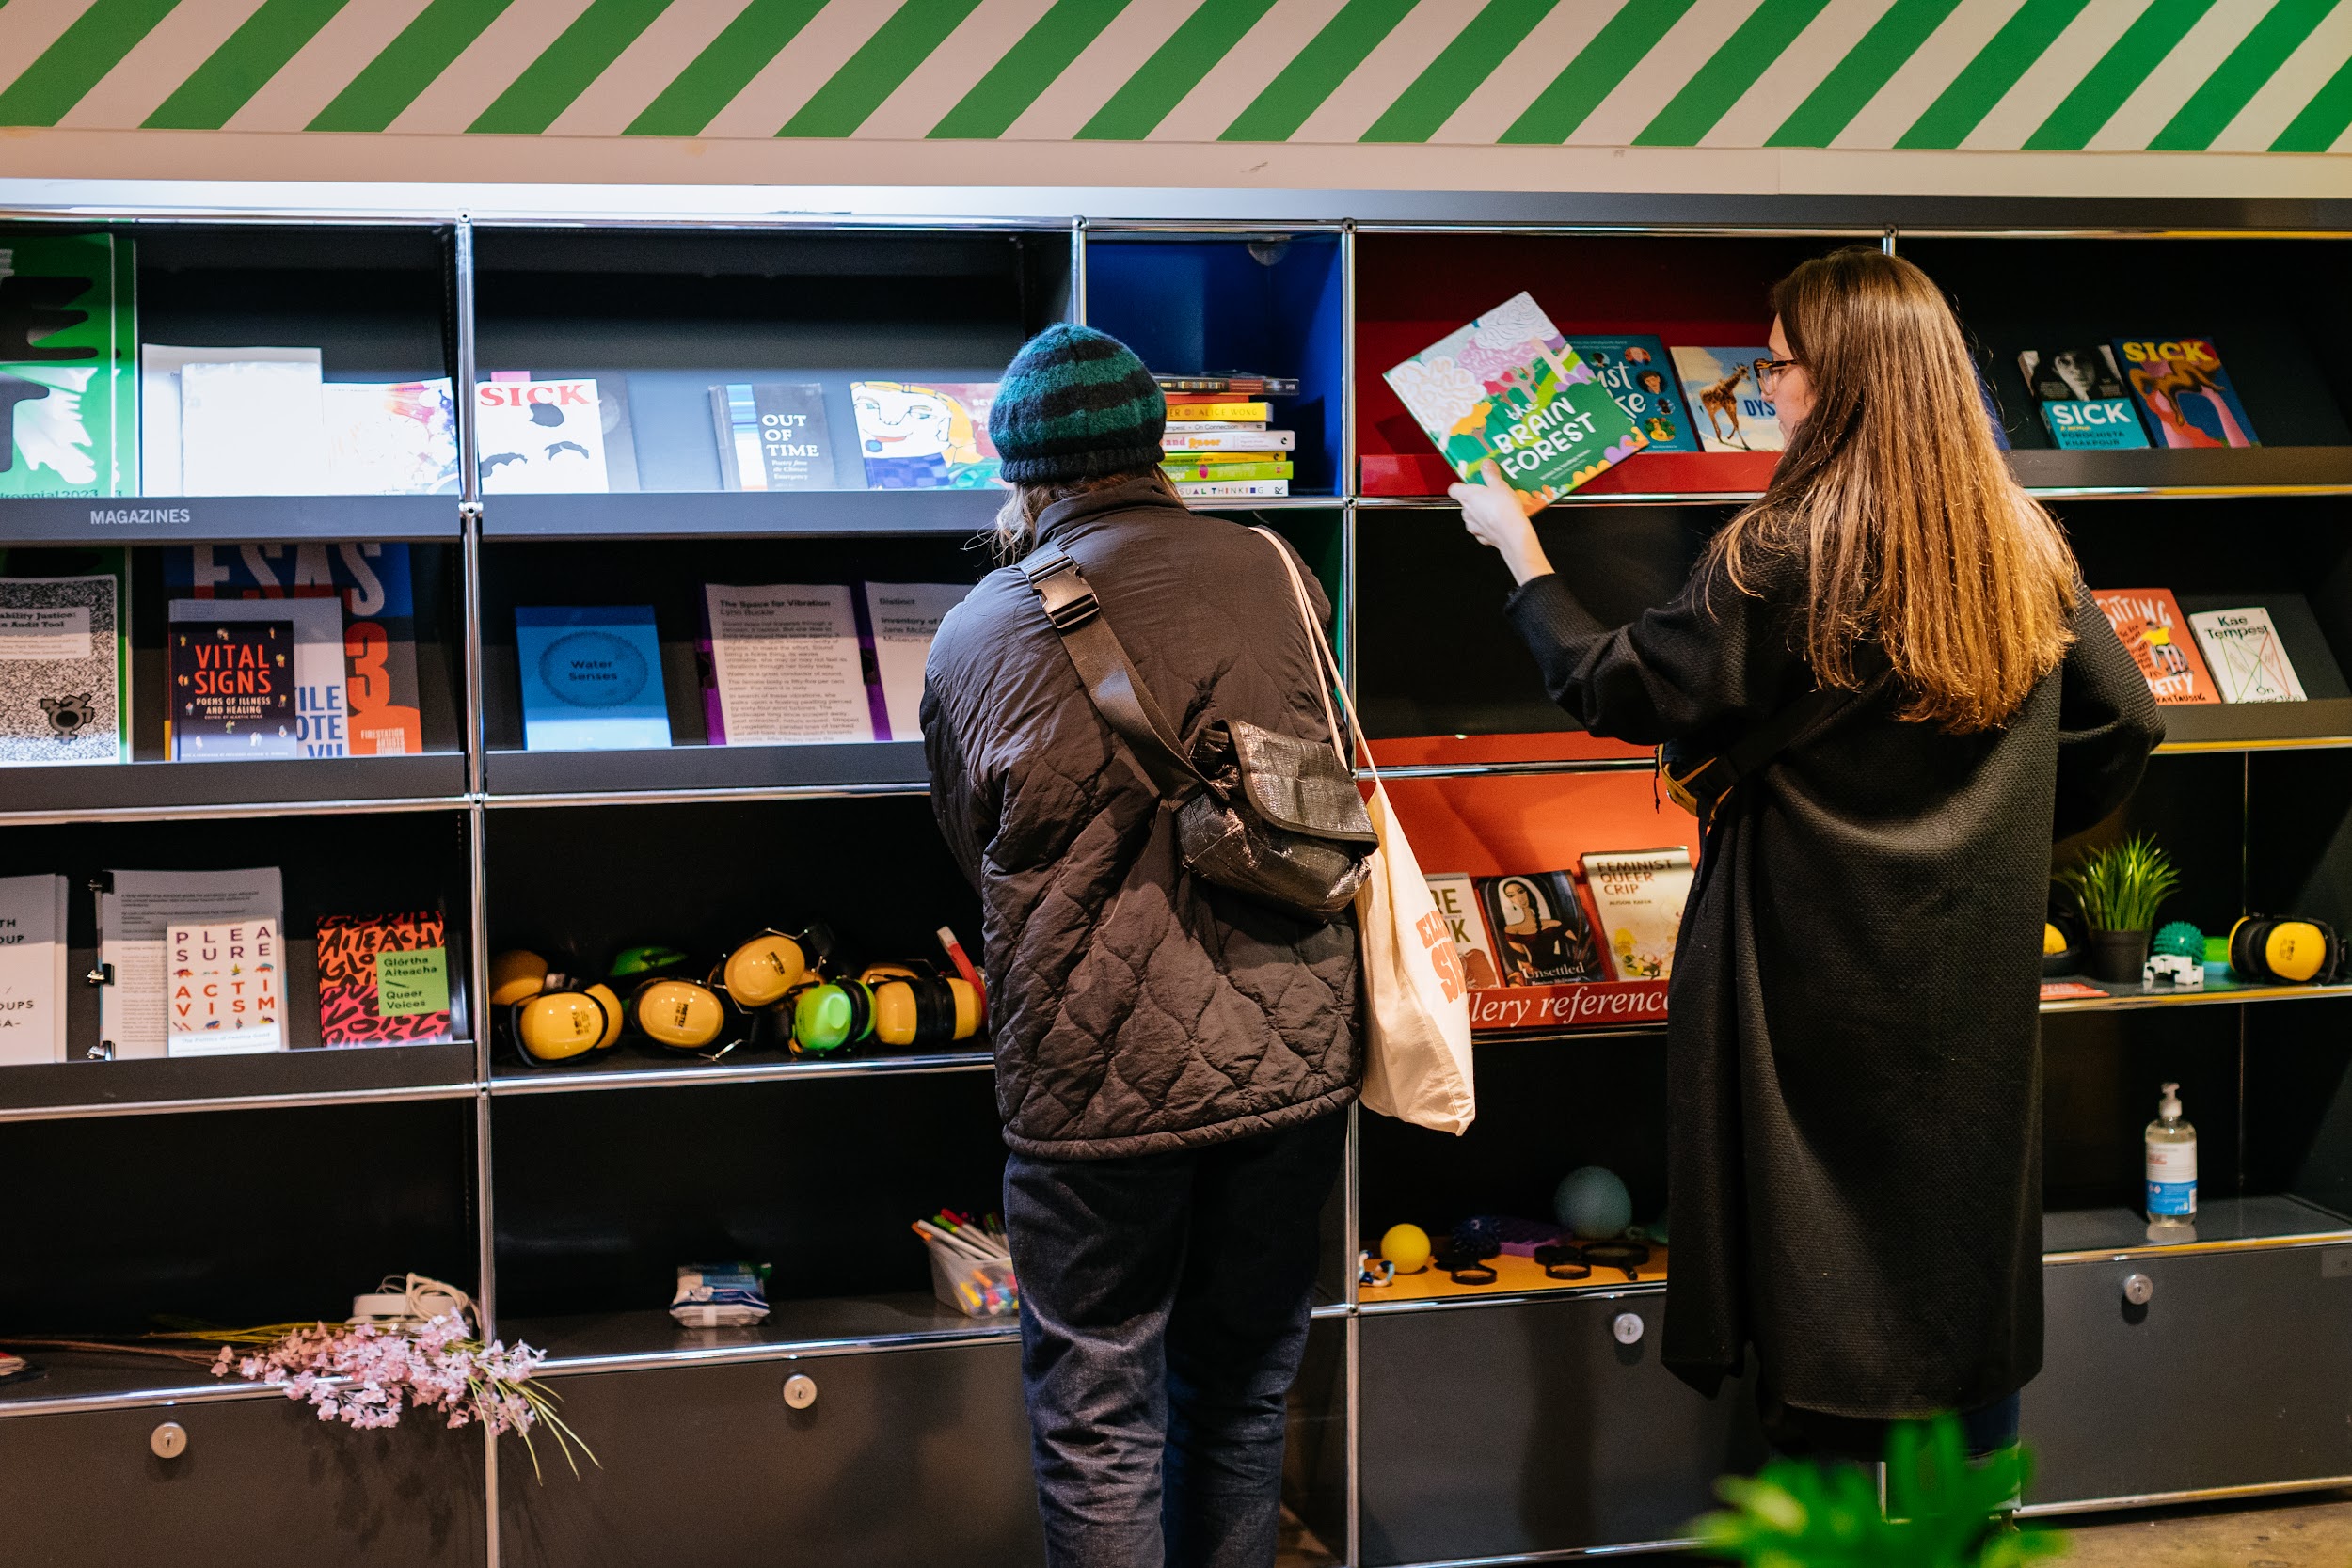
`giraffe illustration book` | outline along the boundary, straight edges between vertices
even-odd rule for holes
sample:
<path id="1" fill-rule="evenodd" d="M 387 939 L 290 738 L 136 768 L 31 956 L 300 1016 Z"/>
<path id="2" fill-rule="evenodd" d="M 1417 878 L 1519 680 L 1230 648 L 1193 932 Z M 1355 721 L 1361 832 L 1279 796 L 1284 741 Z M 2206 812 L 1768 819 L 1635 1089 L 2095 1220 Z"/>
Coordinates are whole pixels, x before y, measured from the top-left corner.
<path id="1" fill-rule="evenodd" d="M 1774 406 L 1760 389 L 1760 365 L 1772 357 L 1768 348 L 1677 347 L 1670 351 L 1703 451 L 1713 452 L 1780 451 L 1785 447 L 1785 436 Z"/>

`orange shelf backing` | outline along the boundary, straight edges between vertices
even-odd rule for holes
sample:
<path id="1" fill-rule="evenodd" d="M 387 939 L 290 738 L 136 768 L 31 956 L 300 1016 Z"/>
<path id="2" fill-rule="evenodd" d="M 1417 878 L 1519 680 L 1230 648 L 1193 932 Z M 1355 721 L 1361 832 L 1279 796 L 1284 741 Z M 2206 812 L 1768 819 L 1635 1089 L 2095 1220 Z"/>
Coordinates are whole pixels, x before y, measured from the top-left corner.
<path id="1" fill-rule="evenodd" d="M 1589 1279 L 1571 1281 L 1552 1279 L 1531 1259 L 1505 1254 L 1486 1262 L 1498 1274 L 1494 1283 L 1487 1285 L 1458 1284 L 1433 1264 L 1418 1275 L 1398 1276 L 1389 1287 L 1359 1286 L 1359 1301 L 1364 1304 L 1456 1298 L 1485 1295 L 1513 1295 L 1542 1291 L 1566 1292 L 1623 1288 L 1629 1283 L 1654 1283 L 1667 1278 L 1668 1248 L 1654 1244 L 1649 1261 L 1636 1269 L 1637 1281 L 1629 1282 L 1619 1269 L 1596 1266 Z"/>

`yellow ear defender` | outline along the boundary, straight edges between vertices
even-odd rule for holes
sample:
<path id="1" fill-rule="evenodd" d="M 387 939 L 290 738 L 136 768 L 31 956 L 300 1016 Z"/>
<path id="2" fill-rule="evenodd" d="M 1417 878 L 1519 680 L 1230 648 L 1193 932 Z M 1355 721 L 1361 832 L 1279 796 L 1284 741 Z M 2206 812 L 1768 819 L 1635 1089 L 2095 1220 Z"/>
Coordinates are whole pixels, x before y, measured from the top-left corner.
<path id="1" fill-rule="evenodd" d="M 750 1013 L 779 1004 L 803 984 L 819 976 L 833 951 L 834 940 L 828 927 L 816 922 L 796 935 L 767 928 L 732 950 L 714 972 L 708 983 L 739 1007 Z"/>
<path id="2" fill-rule="evenodd" d="M 712 1044 L 726 1028 L 727 1011 L 718 993 L 709 987 L 691 980 L 658 978 L 643 983 L 630 996 L 628 1020 L 649 1040 L 668 1050 L 698 1053 Z"/>
<path id="3" fill-rule="evenodd" d="M 2342 946 L 2331 927 L 2319 921 L 2251 916 L 2241 918 L 2233 928 L 2228 942 L 2232 974 L 2242 980 L 2296 983 L 2328 980 L 2342 960 Z"/>
<path id="4" fill-rule="evenodd" d="M 981 1022 L 978 993 L 969 982 L 957 977 L 942 977 L 918 965 L 873 964 L 862 971 L 858 979 L 872 991 L 875 1037 L 887 1045 L 928 1047 L 968 1038 L 977 1033 Z"/>
<path id="5" fill-rule="evenodd" d="M 491 965 L 491 1004 L 506 1009 L 509 1028 L 523 1060 L 535 1065 L 562 1062 L 611 1048 L 621 1037 L 625 1015 L 618 996 L 602 982 L 580 984 L 551 969 L 546 959 L 533 952 L 518 950 L 494 956 Z"/>

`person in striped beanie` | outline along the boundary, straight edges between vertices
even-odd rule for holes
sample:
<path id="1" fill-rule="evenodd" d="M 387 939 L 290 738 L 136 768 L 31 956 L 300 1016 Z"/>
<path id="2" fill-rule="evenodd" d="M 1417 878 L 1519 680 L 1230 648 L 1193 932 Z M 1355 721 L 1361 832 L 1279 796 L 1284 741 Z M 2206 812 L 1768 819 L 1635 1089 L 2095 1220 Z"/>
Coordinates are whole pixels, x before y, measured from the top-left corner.
<path id="1" fill-rule="evenodd" d="M 980 895 L 997 1101 L 1008 1148 L 1003 1211 L 1022 1299 L 1023 1373 L 1048 1568 L 1273 1568 L 1279 1517 L 1286 1399 L 1306 1344 L 1322 1211 L 1339 1172 L 1360 1071 L 1359 968 L 1353 915 L 1322 924 L 1273 910 L 1192 875 L 1176 843 L 1176 817 L 1102 718 L 1026 572 L 1008 564 L 990 574 L 942 622 L 928 658 L 921 717 L 934 811 L 949 850 Z M 1188 749 L 1219 719 L 1327 743 L 1318 668 L 1278 540 L 1185 506 L 1159 468 L 1165 402 L 1142 361 L 1105 333 L 1064 324 L 1029 341 L 1005 372 L 989 424 L 1011 492 L 1001 522 L 1006 551 L 1049 578 L 1074 563 L 1145 686 Z M 1328 601 L 1292 553 L 1327 626 Z"/>
<path id="2" fill-rule="evenodd" d="M 1144 363 L 1118 339 L 1084 325 L 1065 323 L 1049 326 L 1025 345 L 1007 368 L 989 415 L 989 435 L 1002 461 L 1002 477 L 1013 489 L 997 519 L 998 550 L 1009 559 L 1024 553 L 1042 510 L 1058 499 L 1123 481 L 1156 481 L 1170 499 L 1175 496 L 1160 470 L 1166 399 Z"/>

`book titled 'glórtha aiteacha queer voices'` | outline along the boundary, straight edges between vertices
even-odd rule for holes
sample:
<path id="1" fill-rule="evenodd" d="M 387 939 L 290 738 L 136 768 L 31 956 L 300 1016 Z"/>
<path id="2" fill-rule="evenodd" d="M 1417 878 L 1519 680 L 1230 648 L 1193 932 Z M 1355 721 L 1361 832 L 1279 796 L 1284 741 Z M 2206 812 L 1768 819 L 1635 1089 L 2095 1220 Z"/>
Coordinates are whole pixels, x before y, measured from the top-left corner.
<path id="1" fill-rule="evenodd" d="M 1493 460 L 1511 487 L 1549 503 L 1647 446 L 1647 439 L 1591 367 L 1585 365 L 1531 295 L 1522 293 L 1384 373 L 1387 380 L 1458 475 L 1474 483 L 1485 461 Z"/>

